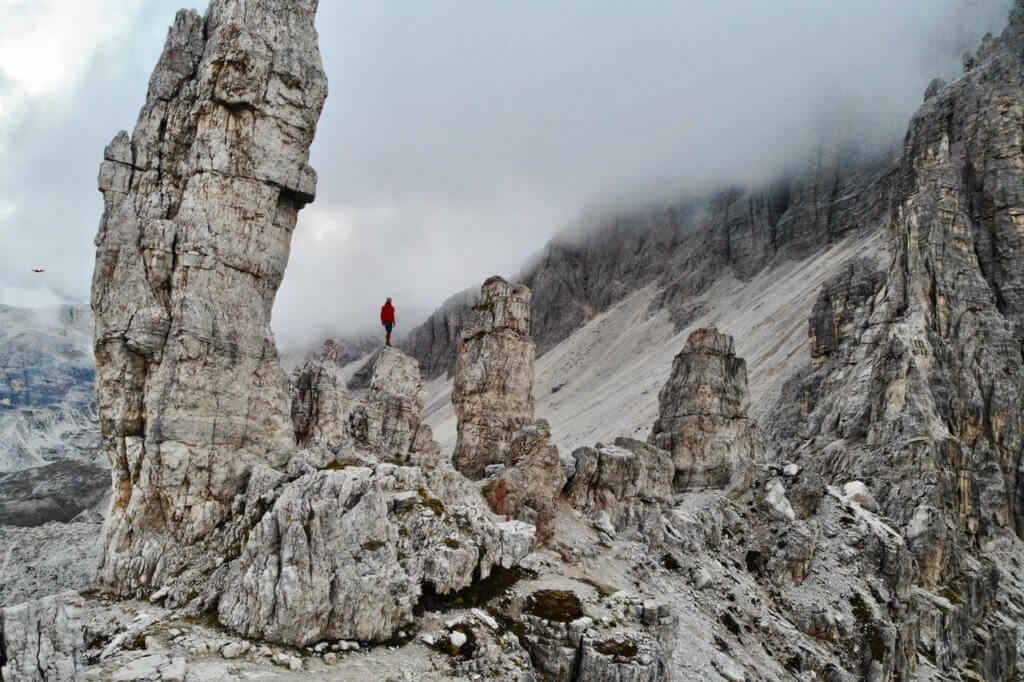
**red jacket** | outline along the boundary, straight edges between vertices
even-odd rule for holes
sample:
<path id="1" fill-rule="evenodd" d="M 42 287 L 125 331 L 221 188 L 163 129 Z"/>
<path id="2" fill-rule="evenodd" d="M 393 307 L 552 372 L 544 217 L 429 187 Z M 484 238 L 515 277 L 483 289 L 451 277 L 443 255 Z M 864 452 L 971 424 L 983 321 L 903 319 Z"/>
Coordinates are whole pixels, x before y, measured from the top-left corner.
<path id="1" fill-rule="evenodd" d="M 381 310 L 381 323 L 395 323 L 395 307 L 390 303 L 385 303 Z"/>

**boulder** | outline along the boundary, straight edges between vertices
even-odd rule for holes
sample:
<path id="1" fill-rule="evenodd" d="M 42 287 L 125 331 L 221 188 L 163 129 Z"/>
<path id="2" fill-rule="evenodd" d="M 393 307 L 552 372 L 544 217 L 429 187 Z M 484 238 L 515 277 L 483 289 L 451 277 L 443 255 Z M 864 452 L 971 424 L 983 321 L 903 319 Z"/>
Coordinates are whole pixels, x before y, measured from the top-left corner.
<path id="1" fill-rule="evenodd" d="M 335 450 L 344 442 L 349 413 L 351 406 L 340 380 L 339 347 L 335 341 L 327 340 L 324 344 L 320 357 L 309 361 L 294 370 L 291 377 L 291 414 L 297 445 L 304 447 L 316 444 Z"/>
<path id="2" fill-rule="evenodd" d="M 608 511 L 617 524 L 625 508 L 636 503 L 665 502 L 672 497 L 675 467 L 672 457 L 669 453 L 637 440 L 617 437 L 613 446 L 598 444 L 593 447 L 582 447 L 573 452 L 575 462 L 574 473 L 564 487 L 565 496 L 573 506 L 588 514 L 598 511 Z"/>
<path id="3" fill-rule="evenodd" d="M 421 464 L 434 467 L 440 459 L 440 448 L 433 439 L 431 427 L 422 420 L 426 388 L 421 378 L 417 361 L 396 348 L 386 346 L 377 352 L 366 398 L 351 411 L 349 429 L 356 444 L 374 450 L 382 459 L 399 464 Z"/>
<path id="4" fill-rule="evenodd" d="M 677 617 L 668 604 L 663 602 L 613 597 L 617 623 L 607 618 L 599 619 L 586 614 L 587 605 L 573 589 L 543 589 L 526 596 L 507 599 L 501 606 L 504 617 L 516 622 L 516 628 L 524 633 L 521 639 L 529 653 L 534 667 L 544 679 L 595 682 L 667 682 L 674 679 L 672 657 L 677 641 Z"/>
<path id="5" fill-rule="evenodd" d="M 541 419 L 515 433 L 507 447 L 503 450 L 506 460 L 503 471 L 484 486 L 485 495 L 493 512 L 535 523 L 537 530 L 537 543 L 544 543 L 553 532 L 559 492 L 565 483 L 565 479 L 557 449 L 550 441 L 550 429 L 547 422 Z"/>
<path id="6" fill-rule="evenodd" d="M 348 639 L 379 642 L 391 639 L 397 630 L 411 622 L 416 605 L 427 587 L 437 594 L 447 594 L 469 586 L 475 577 L 486 578 L 495 566 L 511 568 L 530 551 L 534 538 L 533 527 L 516 521 L 503 522 L 470 505 L 446 504 L 430 494 L 420 468 L 381 464 L 373 468 L 356 466 L 307 474 L 287 484 L 249 534 L 238 559 L 228 566 L 217 610 L 222 623 L 243 636 L 301 647 L 324 640 Z"/>

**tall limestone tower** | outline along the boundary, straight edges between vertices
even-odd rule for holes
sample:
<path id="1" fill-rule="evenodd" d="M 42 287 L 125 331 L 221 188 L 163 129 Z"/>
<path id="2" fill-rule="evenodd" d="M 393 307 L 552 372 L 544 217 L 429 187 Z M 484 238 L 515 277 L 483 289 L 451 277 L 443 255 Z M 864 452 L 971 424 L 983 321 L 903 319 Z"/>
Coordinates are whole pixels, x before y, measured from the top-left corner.
<path id="1" fill-rule="evenodd" d="M 97 393 L 104 447 L 113 468 L 115 490 L 100 557 L 99 582 L 105 590 L 123 596 L 145 593 L 181 568 L 192 544 L 207 537 L 225 519 L 254 462 L 282 465 L 294 445 L 287 381 L 279 365 L 269 321 L 272 305 L 283 275 L 298 211 L 315 197 L 316 174 L 308 164 L 309 148 L 327 91 L 314 22 L 317 0 L 212 0 L 205 17 L 189 10 L 177 13 L 132 136 L 121 131 L 107 147 L 98 177 L 105 208 L 99 227 L 91 298 L 96 324 Z"/>

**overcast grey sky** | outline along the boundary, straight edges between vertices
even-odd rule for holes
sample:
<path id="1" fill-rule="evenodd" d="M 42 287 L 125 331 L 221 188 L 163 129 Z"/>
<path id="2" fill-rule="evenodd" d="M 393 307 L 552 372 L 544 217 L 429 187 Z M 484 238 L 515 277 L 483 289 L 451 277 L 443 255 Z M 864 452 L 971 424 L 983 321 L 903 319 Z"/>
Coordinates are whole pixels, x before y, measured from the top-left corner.
<path id="1" fill-rule="evenodd" d="M 962 51 L 975 48 L 985 31 L 1001 31 L 1012 0 L 748 0 L 520 1 L 322 0 L 317 22 L 330 89 L 311 157 L 320 178 L 317 200 L 300 214 L 290 262 L 273 316 L 280 345 L 373 328 L 382 298 L 394 297 L 401 322 L 411 326 L 449 295 L 496 273 L 512 274 L 557 231 L 575 221 L 586 208 L 729 183 L 759 183 L 805 162 L 826 134 L 874 146 L 899 140 L 931 77 L 957 77 Z M 94 182 L 103 147 L 120 128 L 131 130 L 168 26 L 183 0 L 0 0 L 0 304 L 33 305 L 87 298 L 93 259 L 92 243 L 102 206 Z M 36 264 L 48 268 L 42 276 L 29 272 Z"/>

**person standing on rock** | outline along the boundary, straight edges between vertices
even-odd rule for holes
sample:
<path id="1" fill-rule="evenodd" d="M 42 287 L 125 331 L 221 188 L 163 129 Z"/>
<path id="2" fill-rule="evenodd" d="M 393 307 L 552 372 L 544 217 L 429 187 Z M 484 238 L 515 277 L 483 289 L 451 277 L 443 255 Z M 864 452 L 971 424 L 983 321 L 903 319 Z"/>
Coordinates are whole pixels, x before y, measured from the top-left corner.
<path id="1" fill-rule="evenodd" d="M 381 310 L 381 322 L 386 331 L 386 346 L 391 346 L 390 340 L 392 330 L 395 324 L 395 309 L 389 296 Z"/>

